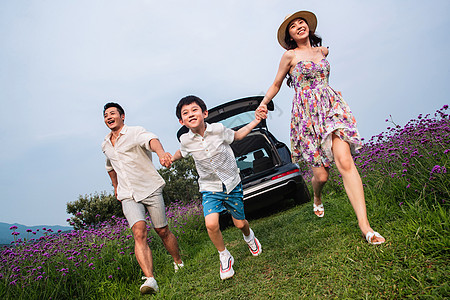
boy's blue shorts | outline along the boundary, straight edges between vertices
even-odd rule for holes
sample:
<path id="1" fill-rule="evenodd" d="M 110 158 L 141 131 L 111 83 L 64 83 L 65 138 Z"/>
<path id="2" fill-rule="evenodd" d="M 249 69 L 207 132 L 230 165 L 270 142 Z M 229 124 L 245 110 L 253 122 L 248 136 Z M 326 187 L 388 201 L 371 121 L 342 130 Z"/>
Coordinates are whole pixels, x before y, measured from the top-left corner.
<path id="1" fill-rule="evenodd" d="M 205 217 L 212 213 L 221 213 L 227 210 L 236 220 L 244 220 L 245 218 L 243 198 L 243 192 L 242 185 L 240 182 L 228 195 L 225 191 L 225 187 L 223 192 L 202 192 L 202 203 L 204 215 Z"/>

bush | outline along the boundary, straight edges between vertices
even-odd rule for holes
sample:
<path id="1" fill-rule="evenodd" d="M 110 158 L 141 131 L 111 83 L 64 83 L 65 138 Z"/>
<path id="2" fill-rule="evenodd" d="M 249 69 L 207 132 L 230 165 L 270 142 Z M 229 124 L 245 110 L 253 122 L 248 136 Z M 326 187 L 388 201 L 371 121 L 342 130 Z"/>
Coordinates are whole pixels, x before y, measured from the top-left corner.
<path id="1" fill-rule="evenodd" d="M 177 200 L 183 203 L 187 203 L 192 200 L 196 200 L 201 199 L 201 194 L 199 193 L 198 180 L 198 175 L 196 170 L 194 161 L 192 157 L 188 157 L 174 162 L 170 168 L 160 168 L 158 171 L 165 181 L 166 185 L 163 191 L 163 195 L 166 205 Z"/>
<path id="2" fill-rule="evenodd" d="M 67 213 L 74 215 L 68 220 L 75 229 L 80 229 L 95 225 L 105 221 L 110 220 L 112 216 L 124 217 L 121 204 L 112 194 L 106 194 L 106 192 L 99 193 L 101 194 L 96 193 L 79 197 L 76 201 L 67 203 Z"/>

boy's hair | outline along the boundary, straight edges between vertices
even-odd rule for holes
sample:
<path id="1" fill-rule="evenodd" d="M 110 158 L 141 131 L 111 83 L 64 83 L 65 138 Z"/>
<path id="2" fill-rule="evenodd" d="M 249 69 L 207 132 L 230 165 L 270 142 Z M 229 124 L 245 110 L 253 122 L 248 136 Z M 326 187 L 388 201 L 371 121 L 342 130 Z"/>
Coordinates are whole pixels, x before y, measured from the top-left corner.
<path id="1" fill-rule="evenodd" d="M 195 103 L 200 106 L 200 107 L 202 110 L 202 112 L 206 111 L 207 109 L 206 105 L 203 100 L 198 97 L 193 95 L 189 95 L 181 99 L 178 103 L 176 109 L 176 115 L 180 121 L 182 119 L 181 116 L 181 110 L 183 106 Z"/>
<path id="2" fill-rule="evenodd" d="M 112 107 L 116 107 L 119 112 L 120 115 L 124 115 L 125 114 L 124 110 L 118 103 L 110 102 L 104 105 L 103 114 L 104 114 L 107 109 Z"/>

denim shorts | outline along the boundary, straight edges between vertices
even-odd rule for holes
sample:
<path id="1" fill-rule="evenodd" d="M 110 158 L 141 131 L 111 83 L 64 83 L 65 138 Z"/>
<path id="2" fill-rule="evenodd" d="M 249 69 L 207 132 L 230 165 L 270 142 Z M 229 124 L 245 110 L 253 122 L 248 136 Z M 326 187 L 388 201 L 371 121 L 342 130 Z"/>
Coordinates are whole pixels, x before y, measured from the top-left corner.
<path id="1" fill-rule="evenodd" d="M 245 219 L 243 196 L 242 183 L 239 183 L 228 195 L 225 191 L 225 187 L 223 192 L 202 192 L 202 200 L 203 212 L 205 217 L 212 213 L 221 213 L 226 211 L 232 215 L 234 219 L 241 220 Z"/>
<path id="2" fill-rule="evenodd" d="M 146 198 L 141 201 L 137 202 L 133 199 L 130 198 L 121 200 L 123 212 L 129 224 L 130 229 L 136 222 L 146 220 L 145 214 L 147 209 L 149 214 L 151 223 L 154 228 L 160 228 L 164 227 L 168 224 L 166 216 L 164 200 L 162 194 L 163 186 L 154 192 Z"/>

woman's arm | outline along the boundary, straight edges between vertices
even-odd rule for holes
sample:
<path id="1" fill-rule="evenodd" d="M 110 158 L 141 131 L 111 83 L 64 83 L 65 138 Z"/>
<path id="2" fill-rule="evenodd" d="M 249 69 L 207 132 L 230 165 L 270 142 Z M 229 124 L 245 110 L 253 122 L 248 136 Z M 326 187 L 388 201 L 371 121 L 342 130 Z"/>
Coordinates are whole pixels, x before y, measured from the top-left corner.
<path id="1" fill-rule="evenodd" d="M 280 89 L 282 83 L 290 69 L 292 60 L 293 60 L 294 56 L 294 52 L 290 50 L 284 53 L 281 59 L 277 73 L 274 81 L 270 87 L 269 88 L 266 94 L 261 102 L 261 105 L 267 105 L 276 95 Z"/>

